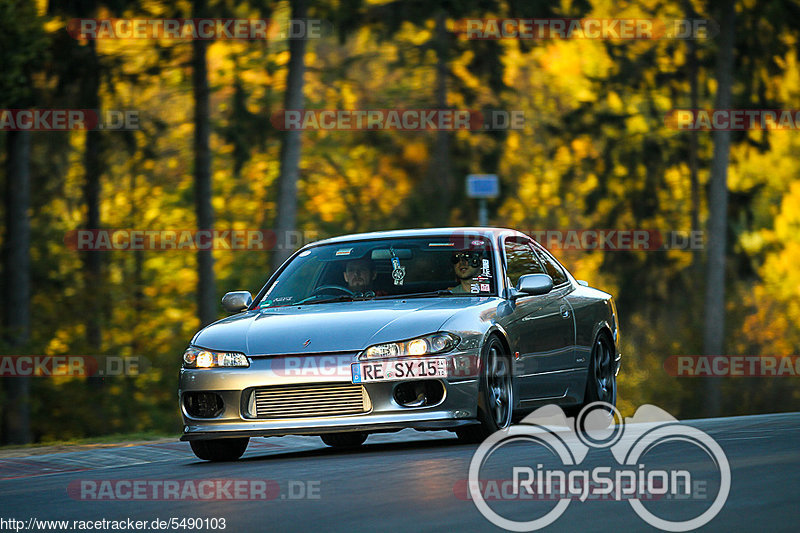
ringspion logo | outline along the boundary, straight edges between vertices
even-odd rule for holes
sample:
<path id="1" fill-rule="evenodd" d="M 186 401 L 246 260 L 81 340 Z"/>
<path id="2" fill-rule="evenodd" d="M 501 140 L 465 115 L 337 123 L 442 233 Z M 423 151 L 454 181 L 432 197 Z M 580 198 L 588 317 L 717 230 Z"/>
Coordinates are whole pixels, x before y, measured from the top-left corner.
<path id="1" fill-rule="evenodd" d="M 629 503 L 634 512 L 648 524 L 667 531 L 689 531 L 707 524 L 718 514 L 727 500 L 731 483 L 730 465 L 724 452 L 716 441 L 699 429 L 681 424 L 666 412 L 652 405 L 641 406 L 631 418 L 624 419 L 613 405 L 601 401 L 585 406 L 576 418 L 568 418 L 558 406 L 550 405 L 540 408 L 522 420 L 520 424 L 495 432 L 482 443 L 474 454 L 469 467 L 469 495 L 482 515 L 498 527 L 517 532 L 534 531 L 554 523 L 572 502 L 585 502 L 592 495 Z M 509 507 L 492 508 L 484 490 L 489 481 L 495 480 L 498 470 L 508 470 L 507 464 L 497 467 L 492 460 L 505 446 L 514 465 L 504 479 L 511 479 L 509 499 L 527 500 L 526 512 L 541 511 L 541 515 L 528 520 L 512 519 L 499 513 Z M 681 509 L 697 480 L 709 471 L 719 478 L 718 488 L 709 505 L 695 515 L 693 511 L 677 520 L 663 515 Z M 694 455 L 678 468 L 661 466 L 657 454 L 648 455 L 656 448 L 672 444 L 688 447 L 704 460 L 696 466 Z M 609 451 L 617 464 L 614 468 L 606 464 L 592 468 L 581 466 L 592 449 Z M 555 505 L 531 506 L 531 500 L 556 501 Z M 658 498 L 660 505 L 648 507 L 644 502 Z M 542 457 L 551 458 L 556 467 L 550 467 Z M 710 470 L 705 467 L 709 459 L 713 466 Z M 681 447 L 682 457 L 690 457 Z M 530 458 L 528 462 L 519 461 L 523 457 Z"/>

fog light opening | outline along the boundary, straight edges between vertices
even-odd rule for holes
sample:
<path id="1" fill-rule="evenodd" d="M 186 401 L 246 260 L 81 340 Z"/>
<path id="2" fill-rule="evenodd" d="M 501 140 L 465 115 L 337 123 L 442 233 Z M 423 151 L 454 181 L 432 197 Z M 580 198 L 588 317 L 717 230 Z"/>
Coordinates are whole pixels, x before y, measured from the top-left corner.
<path id="1" fill-rule="evenodd" d="M 422 380 L 418 381 L 406 382 L 397 385 L 394 390 L 394 399 L 397 404 L 403 407 L 413 408 L 418 407 L 425 407 L 435 405 L 441 402 L 444 396 L 444 386 L 440 381 L 432 380 Z"/>
<path id="2" fill-rule="evenodd" d="M 184 405 L 186 410 L 189 415 L 195 418 L 214 418 L 222 413 L 224 406 L 224 402 L 219 394 L 212 392 L 188 392 L 184 394 Z"/>

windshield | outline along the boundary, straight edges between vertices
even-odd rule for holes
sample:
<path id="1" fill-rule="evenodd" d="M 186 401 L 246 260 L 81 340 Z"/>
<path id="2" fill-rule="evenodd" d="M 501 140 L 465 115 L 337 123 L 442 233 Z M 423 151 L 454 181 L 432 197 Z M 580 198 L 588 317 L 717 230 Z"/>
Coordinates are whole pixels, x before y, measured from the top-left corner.
<path id="1" fill-rule="evenodd" d="M 484 237 L 460 237 L 444 236 L 436 237 L 372 240 L 315 246 L 297 255 L 270 286 L 258 304 L 257 308 L 366 299 L 386 299 L 406 297 L 441 297 L 488 296 L 497 294 L 490 240 Z"/>

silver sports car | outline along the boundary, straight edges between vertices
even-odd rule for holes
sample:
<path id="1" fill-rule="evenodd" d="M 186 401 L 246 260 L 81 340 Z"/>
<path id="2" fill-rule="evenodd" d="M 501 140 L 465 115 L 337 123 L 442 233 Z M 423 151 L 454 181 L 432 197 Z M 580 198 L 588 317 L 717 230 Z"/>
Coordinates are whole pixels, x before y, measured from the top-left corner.
<path id="1" fill-rule="evenodd" d="M 207 460 L 235 460 L 244 453 L 250 436 L 319 435 L 326 444 L 338 447 L 359 446 L 370 433 L 410 429 L 454 431 L 462 440 L 475 442 L 548 402 L 573 410 L 593 401 L 616 402 L 616 377 L 620 362 L 617 315 L 612 296 L 573 278 L 550 253 L 523 233 L 507 229 L 450 228 L 380 232 L 339 237 L 312 243 L 297 251 L 267 282 L 254 299 L 248 291 L 228 292 L 221 303 L 233 315 L 199 330 L 184 354 L 180 373 L 179 400 L 184 422 L 183 440 L 189 440 L 197 457 Z"/>

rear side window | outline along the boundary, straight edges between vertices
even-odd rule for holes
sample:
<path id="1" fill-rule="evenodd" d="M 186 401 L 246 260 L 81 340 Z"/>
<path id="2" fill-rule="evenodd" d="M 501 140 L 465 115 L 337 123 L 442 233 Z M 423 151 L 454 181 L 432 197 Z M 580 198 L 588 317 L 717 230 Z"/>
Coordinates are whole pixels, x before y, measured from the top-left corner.
<path id="1" fill-rule="evenodd" d="M 553 280 L 555 287 L 568 281 L 565 273 L 558 263 L 547 253 L 537 249 L 538 254 L 547 273 Z"/>
<path id="2" fill-rule="evenodd" d="M 510 239 L 505 241 L 504 245 L 507 263 L 507 274 L 510 280 L 512 286 L 516 286 L 521 276 L 527 274 L 546 273 L 529 244 Z"/>

